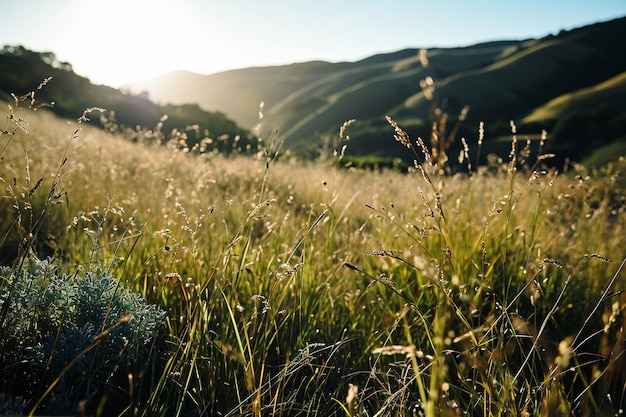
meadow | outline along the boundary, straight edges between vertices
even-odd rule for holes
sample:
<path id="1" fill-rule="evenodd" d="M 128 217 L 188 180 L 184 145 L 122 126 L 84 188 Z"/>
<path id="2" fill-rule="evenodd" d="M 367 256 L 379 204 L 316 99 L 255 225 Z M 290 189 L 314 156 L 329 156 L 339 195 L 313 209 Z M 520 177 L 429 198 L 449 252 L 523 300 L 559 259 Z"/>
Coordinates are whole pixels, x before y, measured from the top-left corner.
<path id="1" fill-rule="evenodd" d="M 451 173 L 427 145 L 410 137 L 389 118 L 389 138 L 420 162 L 406 172 L 340 167 L 341 150 L 318 161 L 300 161 L 281 149 L 280 135 L 262 135 L 258 150 L 224 156 L 198 146 L 188 149 L 183 134 L 143 131 L 132 140 L 91 127 L 87 119 L 101 116 L 96 108 L 74 121 L 61 120 L 42 108 L 35 110 L 29 97 L 3 106 L 0 141 L 1 222 L 0 341 L 0 414 L 184 416 L 444 416 L 619 415 L 626 403 L 624 258 L 625 193 L 616 183 L 626 163 L 623 159 L 591 173 L 577 163 L 558 170 L 544 166 L 549 154 L 529 159 L 524 138 L 512 137 L 510 157 L 480 167 L 466 158 L 467 173 Z M 466 141 L 476 155 L 481 152 L 478 134 Z M 350 146 L 346 131 L 338 127 L 338 144 Z"/>

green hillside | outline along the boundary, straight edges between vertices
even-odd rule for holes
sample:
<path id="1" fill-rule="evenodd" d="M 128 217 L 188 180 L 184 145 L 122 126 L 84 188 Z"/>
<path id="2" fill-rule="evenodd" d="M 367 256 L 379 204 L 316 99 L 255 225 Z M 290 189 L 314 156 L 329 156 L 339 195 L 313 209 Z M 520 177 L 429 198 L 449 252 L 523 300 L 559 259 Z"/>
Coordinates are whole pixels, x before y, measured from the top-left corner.
<path id="1" fill-rule="evenodd" d="M 166 102 L 196 102 L 205 109 L 219 109 L 248 129 L 258 123 L 259 103 L 264 102 L 264 128 L 279 130 L 286 146 L 306 155 L 313 153 L 329 138 L 334 138 L 343 122 L 358 119 L 351 127 L 352 144 L 347 148 L 349 153 L 395 156 L 398 152 L 379 135 L 391 133 L 383 117 L 390 115 L 413 136 L 429 137 L 432 123 L 444 113 L 453 124 L 462 108 L 469 106 L 469 112 L 457 133 L 455 147 L 461 135 L 474 140 L 480 122 L 484 122 L 487 130 L 486 146 L 490 140 L 510 133 L 509 121 L 516 121 L 519 133 L 537 136 L 543 128 L 549 130 L 550 146 L 578 157 L 582 151 L 578 145 L 594 140 L 607 144 L 622 137 L 622 123 L 618 120 L 602 132 L 579 130 L 573 139 L 570 131 L 558 128 L 553 121 L 564 118 L 568 121 L 574 107 L 547 105 L 553 100 L 586 89 L 585 108 L 587 122 L 594 124 L 607 115 L 600 109 L 609 95 L 614 113 L 623 113 L 626 107 L 621 90 L 608 92 L 613 84 L 595 88 L 626 71 L 626 17 L 559 33 L 540 39 L 494 42 L 459 48 L 428 49 L 428 64 L 425 68 L 418 55 L 420 49 L 409 49 L 387 54 L 381 54 L 356 62 L 331 63 L 315 62 L 276 67 L 250 68 L 205 76 L 179 73 L 131 86 L 136 91 L 146 91 L 156 100 Z M 434 81 L 434 98 L 425 97 L 419 83 L 428 76 Z M 538 119 L 536 115 L 546 111 L 550 107 L 550 118 Z"/>

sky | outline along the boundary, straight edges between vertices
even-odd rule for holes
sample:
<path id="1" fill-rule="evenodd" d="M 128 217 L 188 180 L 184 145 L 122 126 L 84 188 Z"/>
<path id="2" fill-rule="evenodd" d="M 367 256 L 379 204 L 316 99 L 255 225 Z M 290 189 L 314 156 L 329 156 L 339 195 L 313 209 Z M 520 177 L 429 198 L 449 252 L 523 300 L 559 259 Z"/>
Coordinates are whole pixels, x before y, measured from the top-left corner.
<path id="1" fill-rule="evenodd" d="M 0 45 L 20 45 L 38 52 L 53 52 L 59 61 L 71 63 L 75 72 L 95 83 L 118 87 L 130 82 L 146 80 L 176 70 L 187 70 L 205 75 L 237 68 L 286 64 L 316 60 L 335 62 L 359 60 L 378 53 L 393 52 L 401 49 L 466 46 L 485 41 L 537 38 L 593 23 L 626 16 L 626 0 L 430 0 L 377 0 L 99 0 L 0 0 Z"/>

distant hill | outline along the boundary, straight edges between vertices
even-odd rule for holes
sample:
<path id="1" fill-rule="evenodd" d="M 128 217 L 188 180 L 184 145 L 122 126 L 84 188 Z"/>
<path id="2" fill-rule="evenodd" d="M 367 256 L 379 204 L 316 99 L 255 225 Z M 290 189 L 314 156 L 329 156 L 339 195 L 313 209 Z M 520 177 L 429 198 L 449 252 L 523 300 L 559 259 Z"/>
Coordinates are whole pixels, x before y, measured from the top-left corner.
<path id="1" fill-rule="evenodd" d="M 389 115 L 414 136 L 429 137 L 436 110 L 449 114 L 449 120 L 454 121 L 466 105 L 470 111 L 457 132 L 471 141 L 476 138 L 479 122 L 485 122 L 488 140 L 510 133 L 509 120 L 515 121 L 520 134 L 539 134 L 544 127 L 550 134 L 550 146 L 574 158 L 584 158 L 590 144 L 602 146 L 614 141 L 626 141 L 626 96 L 624 92 L 626 63 L 626 17 L 537 39 L 493 42 L 458 48 L 436 48 L 428 51 L 428 66 L 423 67 L 417 48 L 373 56 L 357 62 L 312 62 L 270 67 L 248 68 L 207 75 L 179 72 L 128 86 L 134 92 L 146 91 L 154 101 L 176 103 L 193 102 L 208 110 L 219 110 L 246 128 L 251 128 L 258 123 L 259 103 L 264 102 L 264 126 L 269 129 L 278 128 L 286 146 L 304 154 L 314 153 L 326 141 L 333 142 L 343 122 L 354 118 L 359 120 L 350 127 L 351 143 L 347 151 L 357 155 L 401 156 L 403 152 L 390 138 L 392 133 L 383 116 Z M 420 87 L 420 81 L 428 77 L 434 80 L 435 94 L 431 101 Z M 579 120 L 583 120 L 589 128 L 581 130 Z"/>
<path id="2" fill-rule="evenodd" d="M 349 66 L 351 64 L 332 64 L 325 62 L 308 62 L 308 63 L 271 67 L 250 68 L 228 71 L 206 76 L 184 71 L 176 71 L 153 80 L 135 83 L 126 87 L 137 93 L 146 91 L 154 101 L 166 103 L 196 103 L 208 110 L 223 112 L 243 126 L 251 129 L 258 121 L 258 112 L 261 101 L 271 105 L 281 100 L 292 92 L 333 74 L 338 70 Z"/>

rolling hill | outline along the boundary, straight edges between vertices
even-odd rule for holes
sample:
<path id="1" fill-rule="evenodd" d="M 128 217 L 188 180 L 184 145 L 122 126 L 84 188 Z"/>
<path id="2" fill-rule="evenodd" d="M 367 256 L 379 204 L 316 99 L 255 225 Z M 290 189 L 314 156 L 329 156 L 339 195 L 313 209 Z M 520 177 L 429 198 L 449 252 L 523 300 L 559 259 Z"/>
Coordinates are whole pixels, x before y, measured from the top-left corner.
<path id="1" fill-rule="evenodd" d="M 128 86 L 133 92 L 145 91 L 156 102 L 196 103 L 206 110 L 223 112 L 242 126 L 250 128 L 259 123 L 258 115 L 260 103 L 264 103 L 263 127 L 278 130 L 287 147 L 305 155 L 315 153 L 323 144 L 337 140 L 339 127 L 348 119 L 358 119 L 350 128 L 351 143 L 348 152 L 357 155 L 399 156 L 402 152 L 390 138 L 393 132 L 383 117 L 390 115 L 413 136 L 429 137 L 435 114 L 449 114 L 449 120 L 455 121 L 464 107 L 469 106 L 469 111 L 457 133 L 471 140 L 477 136 L 478 124 L 484 121 L 487 131 L 487 140 L 510 133 L 509 120 L 515 121 L 521 134 L 536 134 L 547 128 L 551 146 L 576 158 L 584 156 L 585 150 L 581 148 L 591 143 L 602 145 L 626 138 L 626 98 L 623 93 L 626 63 L 626 17 L 536 39 L 499 41 L 457 48 L 437 48 L 428 50 L 428 65 L 424 66 L 418 48 L 377 55 L 355 62 L 308 62 L 282 66 L 247 68 L 208 75 L 179 72 Z M 601 129 L 569 129 L 562 124 L 581 117 L 592 125 L 604 122 L 609 127 Z M 420 82 L 428 77 L 434 81 L 434 97 L 430 98 L 420 87 Z"/>

